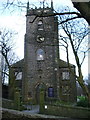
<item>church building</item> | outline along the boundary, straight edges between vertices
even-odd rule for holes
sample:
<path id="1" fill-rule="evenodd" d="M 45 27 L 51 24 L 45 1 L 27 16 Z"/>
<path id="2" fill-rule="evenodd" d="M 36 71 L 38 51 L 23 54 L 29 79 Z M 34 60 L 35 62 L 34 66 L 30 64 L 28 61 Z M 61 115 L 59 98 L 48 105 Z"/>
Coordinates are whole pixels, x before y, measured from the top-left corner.
<path id="1" fill-rule="evenodd" d="M 76 100 L 76 81 L 75 77 L 70 71 L 68 67 L 68 63 L 60 59 L 59 54 L 59 48 L 58 29 L 58 17 L 53 15 L 54 11 L 53 10 L 53 3 L 51 0 L 51 7 L 47 7 L 43 6 L 43 8 L 29 8 L 29 1 L 27 4 L 26 24 L 26 31 L 24 43 L 24 59 L 21 60 L 11 66 L 10 77 L 11 78 L 9 84 L 9 96 L 12 100 L 14 94 L 15 88 L 19 88 L 21 93 L 22 98 L 23 102 L 28 100 L 28 98 L 32 98 L 35 103 L 39 103 L 39 100 L 40 90 L 43 90 L 45 94 L 45 98 L 55 98 L 64 101 L 71 102 L 75 102 Z M 71 69 L 75 74 L 75 66 L 72 64 L 70 64 Z M 13 77 L 13 75 L 15 76 L 17 77 Z"/>

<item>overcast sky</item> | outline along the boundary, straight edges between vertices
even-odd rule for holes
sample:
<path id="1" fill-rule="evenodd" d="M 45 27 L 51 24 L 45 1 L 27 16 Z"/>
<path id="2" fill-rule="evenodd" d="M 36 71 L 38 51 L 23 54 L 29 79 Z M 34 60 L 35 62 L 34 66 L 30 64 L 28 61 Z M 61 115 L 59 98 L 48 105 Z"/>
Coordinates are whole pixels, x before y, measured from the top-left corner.
<path id="1" fill-rule="evenodd" d="M 26 16 L 25 18 L 26 11 L 25 13 L 26 9 L 25 7 L 23 10 L 23 12 L 21 12 L 17 10 L 15 10 L 15 8 L 11 8 L 12 12 L 14 10 L 16 11 L 10 13 L 10 10 L 5 10 L 3 11 L 1 10 L 2 6 L 2 2 L 8 1 L 6 0 L 0 0 L 0 32 L 2 28 L 7 28 L 12 29 L 17 32 L 18 32 L 18 35 L 16 39 L 16 53 L 20 58 L 21 60 L 24 56 L 24 37 L 26 28 L 25 24 L 26 26 Z M 70 0 L 53 0 L 55 10 L 58 10 L 64 7 L 64 6 L 68 6 L 72 7 L 73 6 Z M 88 72 L 87 73 L 88 69 L 87 58 L 83 66 L 83 72 L 84 76 L 86 76 Z M 30 1 L 30 5 L 33 4 L 39 7 L 40 6 L 40 2 L 42 2 L 42 0 L 28 0 Z M 61 52 L 61 56 L 64 56 L 62 57 L 60 58 L 64 60 L 66 59 L 66 56 L 62 55 L 65 54 Z M 50 4 L 51 0 L 46 0 L 46 1 L 50 7 Z M 26 0 L 21 0 L 22 2 L 25 1 L 26 3 Z M 73 60 L 70 62 L 74 63 Z M 13 0 L 9 0 L 11 1 Z"/>

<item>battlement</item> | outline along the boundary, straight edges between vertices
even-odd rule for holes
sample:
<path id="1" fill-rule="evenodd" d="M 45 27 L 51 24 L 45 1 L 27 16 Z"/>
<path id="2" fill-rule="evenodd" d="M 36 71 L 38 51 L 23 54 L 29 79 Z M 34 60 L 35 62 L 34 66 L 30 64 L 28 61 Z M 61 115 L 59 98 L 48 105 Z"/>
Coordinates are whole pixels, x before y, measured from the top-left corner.
<path id="1" fill-rule="evenodd" d="M 52 14 L 53 12 L 53 3 L 51 1 L 51 7 L 45 7 L 43 4 L 43 7 L 36 8 L 38 7 L 33 8 L 29 8 L 29 1 L 27 4 L 27 16 L 36 15 L 43 15 Z"/>
<path id="2" fill-rule="evenodd" d="M 43 14 L 47 15 L 48 14 L 52 14 L 53 13 L 52 9 L 47 7 L 48 8 L 38 8 L 32 9 L 28 9 L 27 14 L 27 16 L 31 15 L 29 16 L 34 15 L 45 15 Z"/>

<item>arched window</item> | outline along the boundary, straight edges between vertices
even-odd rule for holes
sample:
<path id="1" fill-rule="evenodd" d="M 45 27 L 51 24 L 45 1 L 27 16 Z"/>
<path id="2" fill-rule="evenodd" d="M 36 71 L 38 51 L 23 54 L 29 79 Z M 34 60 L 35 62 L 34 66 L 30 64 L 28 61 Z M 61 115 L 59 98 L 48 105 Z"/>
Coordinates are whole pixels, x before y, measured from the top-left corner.
<path id="1" fill-rule="evenodd" d="M 37 60 L 40 60 L 38 61 L 43 60 L 44 60 L 44 51 L 42 49 L 38 49 L 37 52 Z"/>
<path id="2" fill-rule="evenodd" d="M 43 24 L 42 20 L 39 20 L 38 25 L 42 25 Z"/>

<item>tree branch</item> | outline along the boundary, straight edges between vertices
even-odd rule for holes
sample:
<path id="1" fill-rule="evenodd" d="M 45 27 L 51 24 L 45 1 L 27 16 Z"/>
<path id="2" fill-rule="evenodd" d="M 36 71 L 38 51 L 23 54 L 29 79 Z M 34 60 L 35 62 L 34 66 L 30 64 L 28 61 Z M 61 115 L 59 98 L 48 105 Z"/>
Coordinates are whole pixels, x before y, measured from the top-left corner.
<path id="1" fill-rule="evenodd" d="M 78 15 L 76 17 L 72 18 L 69 19 L 72 20 L 70 19 L 82 18 L 82 15 L 80 13 L 76 12 L 68 12 L 58 13 L 46 14 L 42 11 L 41 13 L 36 15 L 34 19 L 31 21 L 29 22 L 32 23 L 36 20 L 37 17 L 48 17 L 60 15 L 70 15 L 68 14 Z M 26 15 L 29 16 L 30 16 L 30 14 Z"/>
<path id="2" fill-rule="evenodd" d="M 66 19 L 65 21 L 60 22 L 60 24 L 64 23 L 77 18 L 82 18 L 82 16 L 77 16 L 75 17 Z"/>

